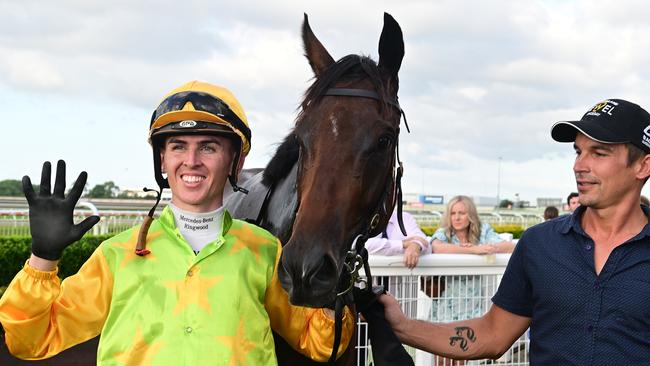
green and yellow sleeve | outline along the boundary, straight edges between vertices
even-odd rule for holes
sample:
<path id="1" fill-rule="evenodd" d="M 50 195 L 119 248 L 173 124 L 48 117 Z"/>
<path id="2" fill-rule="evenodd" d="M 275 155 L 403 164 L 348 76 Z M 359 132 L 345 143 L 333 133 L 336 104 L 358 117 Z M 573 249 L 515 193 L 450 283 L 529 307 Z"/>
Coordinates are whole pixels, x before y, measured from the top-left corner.
<path id="1" fill-rule="evenodd" d="M 98 248 L 77 273 L 61 282 L 57 275 L 58 270 L 47 272 L 38 271 L 26 264 L 13 280 L 0 300 L 0 321 L 5 330 L 7 347 L 14 356 L 29 360 L 49 358 L 70 347 L 83 342 L 99 334 L 108 313 L 113 285 L 113 278 L 101 249 Z"/>

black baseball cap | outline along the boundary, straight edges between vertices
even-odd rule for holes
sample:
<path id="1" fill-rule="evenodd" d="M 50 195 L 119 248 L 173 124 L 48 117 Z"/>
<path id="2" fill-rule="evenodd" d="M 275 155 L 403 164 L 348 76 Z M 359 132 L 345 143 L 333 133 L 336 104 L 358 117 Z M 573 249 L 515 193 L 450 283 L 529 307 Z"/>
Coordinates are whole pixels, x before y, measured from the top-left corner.
<path id="1" fill-rule="evenodd" d="M 577 134 L 579 132 L 596 141 L 609 144 L 630 143 L 638 147 L 646 153 L 650 155 L 650 114 L 639 105 L 620 99 L 607 99 L 595 105 L 583 115 L 580 121 L 561 121 L 554 124 L 551 131 L 552 138 L 559 142 L 574 142 Z"/>

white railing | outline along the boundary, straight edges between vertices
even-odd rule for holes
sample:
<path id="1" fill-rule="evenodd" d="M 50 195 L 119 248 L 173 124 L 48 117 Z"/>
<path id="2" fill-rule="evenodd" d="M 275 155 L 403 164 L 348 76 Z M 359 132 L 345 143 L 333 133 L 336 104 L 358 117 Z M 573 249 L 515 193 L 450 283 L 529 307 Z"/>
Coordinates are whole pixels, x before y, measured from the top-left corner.
<path id="1" fill-rule="evenodd" d="M 482 222 L 491 224 L 508 225 L 519 225 L 525 228 L 535 225 L 544 221 L 543 216 L 534 213 L 524 212 L 510 212 L 501 211 L 497 212 L 482 212 L 478 214 Z"/>
<path id="2" fill-rule="evenodd" d="M 403 267 L 402 256 L 371 256 L 369 259 L 374 283 L 383 285 L 400 301 L 403 311 L 410 317 L 428 321 L 445 322 L 466 319 L 483 315 L 491 306 L 491 297 L 495 294 L 511 254 L 484 255 L 450 254 L 432 254 L 422 256 L 416 268 L 410 269 Z M 408 347 L 405 348 L 412 355 L 416 366 L 443 365 L 480 365 L 493 364 L 506 366 L 528 365 L 528 337 L 526 331 L 502 357 L 497 360 L 477 360 L 454 363 L 450 360 Z M 359 338 L 357 344 L 359 357 L 357 361 L 357 366 L 368 366 L 372 361 L 370 356 L 366 357 L 362 355 L 371 353 L 366 336 L 367 332 L 366 323 L 359 321 L 358 328 Z"/>
<path id="3" fill-rule="evenodd" d="M 525 212 L 512 212 L 496 211 L 492 212 L 479 212 L 480 221 L 494 225 L 518 225 L 527 228 L 536 224 L 543 222 L 543 216 L 538 214 Z M 439 226 L 442 219 L 442 214 L 438 212 L 433 211 L 425 213 L 423 212 L 411 213 L 417 223 L 421 226 Z"/>
<path id="4" fill-rule="evenodd" d="M 98 213 L 100 217 L 100 222 L 93 227 L 92 234 L 97 235 L 116 234 L 142 223 L 147 213 L 142 211 L 102 211 Z M 30 235 L 29 220 L 29 212 L 26 210 L 0 210 L 0 236 L 26 236 Z M 74 210 L 74 222 L 78 223 L 87 217 L 97 213 L 90 210 Z"/>

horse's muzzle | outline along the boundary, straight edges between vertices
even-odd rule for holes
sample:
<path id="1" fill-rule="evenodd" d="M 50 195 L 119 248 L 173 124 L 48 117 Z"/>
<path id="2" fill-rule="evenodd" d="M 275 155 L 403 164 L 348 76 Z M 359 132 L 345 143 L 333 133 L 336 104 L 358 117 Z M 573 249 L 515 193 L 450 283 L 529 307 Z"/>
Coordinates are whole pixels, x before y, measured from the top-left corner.
<path id="1" fill-rule="evenodd" d="M 326 253 L 320 253 L 320 255 L 316 255 L 312 252 L 309 253 L 309 257 L 292 255 L 292 251 L 286 246 L 286 250 L 282 254 L 278 271 L 278 275 L 282 286 L 288 294 L 290 302 L 294 305 L 319 308 L 326 307 L 334 302 L 336 298 L 336 289 L 338 281 L 339 273 L 333 257 Z"/>

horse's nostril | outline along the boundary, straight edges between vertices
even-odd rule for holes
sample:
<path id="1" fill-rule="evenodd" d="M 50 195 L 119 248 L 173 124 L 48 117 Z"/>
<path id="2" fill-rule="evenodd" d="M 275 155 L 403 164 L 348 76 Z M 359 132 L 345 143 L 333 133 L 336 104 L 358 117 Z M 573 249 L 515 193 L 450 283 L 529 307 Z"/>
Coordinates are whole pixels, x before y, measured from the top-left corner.
<path id="1" fill-rule="evenodd" d="M 291 275 L 291 271 L 286 267 L 284 257 L 280 259 L 280 266 L 278 270 L 278 277 L 281 284 L 285 291 L 290 294 L 293 288 L 293 279 Z"/>
<path id="2" fill-rule="evenodd" d="M 336 266 L 334 261 L 329 255 L 325 255 L 320 266 L 317 269 L 312 275 L 308 282 L 316 291 L 326 289 L 331 287 L 332 282 L 336 282 L 337 277 L 336 274 Z"/>

